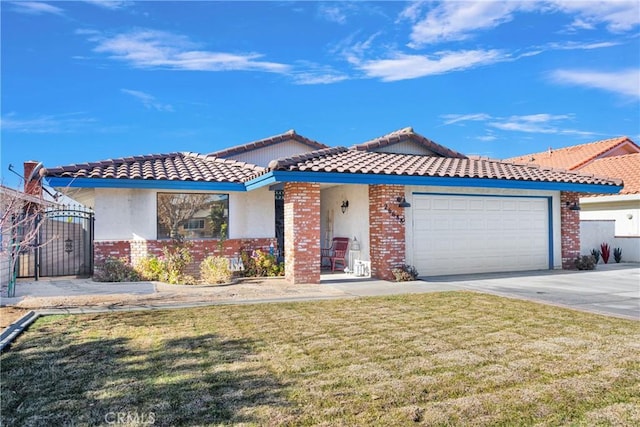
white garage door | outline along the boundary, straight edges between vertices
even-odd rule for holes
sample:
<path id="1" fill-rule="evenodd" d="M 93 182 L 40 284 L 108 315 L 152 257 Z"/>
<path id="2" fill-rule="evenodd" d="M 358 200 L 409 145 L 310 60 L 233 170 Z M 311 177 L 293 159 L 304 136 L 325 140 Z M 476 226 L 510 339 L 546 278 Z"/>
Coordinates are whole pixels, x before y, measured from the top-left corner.
<path id="1" fill-rule="evenodd" d="M 414 264 L 421 276 L 493 272 L 536 270 L 549 268 L 549 233 L 548 202 L 547 198 L 441 195 L 414 195 L 413 206 L 413 244 Z"/>

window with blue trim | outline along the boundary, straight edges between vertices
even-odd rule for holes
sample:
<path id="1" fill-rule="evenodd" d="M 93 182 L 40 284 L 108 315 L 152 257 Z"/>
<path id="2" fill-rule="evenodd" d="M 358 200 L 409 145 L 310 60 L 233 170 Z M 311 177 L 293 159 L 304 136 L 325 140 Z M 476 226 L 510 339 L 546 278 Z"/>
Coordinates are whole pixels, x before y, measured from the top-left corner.
<path id="1" fill-rule="evenodd" d="M 198 193 L 157 193 L 157 239 L 218 239 L 227 237 L 229 219 L 228 194 Z"/>

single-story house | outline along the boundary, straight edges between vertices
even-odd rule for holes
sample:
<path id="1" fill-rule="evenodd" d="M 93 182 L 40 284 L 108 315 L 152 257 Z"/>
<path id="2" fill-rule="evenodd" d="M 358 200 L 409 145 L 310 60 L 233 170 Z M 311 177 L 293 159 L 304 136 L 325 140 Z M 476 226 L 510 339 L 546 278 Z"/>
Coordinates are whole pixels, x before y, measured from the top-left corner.
<path id="1" fill-rule="evenodd" d="M 579 194 L 617 194 L 622 187 L 622 181 L 486 159 L 474 159 L 440 145 L 406 128 L 351 147 L 330 147 L 301 136 L 293 131 L 211 154 L 177 153 L 137 156 L 46 169 L 42 172 L 49 185 L 95 209 L 95 255 L 97 262 L 109 256 L 125 256 L 133 260 L 158 252 L 174 232 L 185 236 L 194 227 L 200 232 L 192 241 L 195 260 L 218 252 L 230 257 L 245 249 L 274 246 L 284 250 L 286 279 L 294 283 L 320 283 L 320 249 L 330 244 L 332 237 L 350 237 L 353 250 L 356 239 L 360 250 L 351 252 L 351 257 L 369 263 L 373 277 L 393 279 L 391 269 L 404 264 L 415 266 L 421 276 L 564 268 L 571 268 L 580 250 L 578 212 L 570 208 L 578 202 Z M 209 217 L 225 223 L 224 241 L 219 249 L 220 226 L 206 227 L 199 221 L 202 209 L 212 209 Z"/>
<path id="2" fill-rule="evenodd" d="M 623 254 L 623 260 L 640 262 L 640 146 L 626 136 L 615 138 L 540 152 L 505 160 L 507 161 L 555 168 L 598 176 L 615 178 L 623 180 L 624 186 L 618 194 L 586 194 L 581 196 L 579 201 L 580 209 L 582 252 L 588 253 L 605 242 L 614 247 L 621 247 Z"/>

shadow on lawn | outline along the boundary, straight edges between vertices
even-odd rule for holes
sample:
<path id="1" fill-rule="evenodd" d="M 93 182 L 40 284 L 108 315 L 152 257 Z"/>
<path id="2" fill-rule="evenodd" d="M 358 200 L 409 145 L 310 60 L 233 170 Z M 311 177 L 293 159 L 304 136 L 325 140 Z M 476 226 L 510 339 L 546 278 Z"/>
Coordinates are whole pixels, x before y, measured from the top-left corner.
<path id="1" fill-rule="evenodd" d="M 112 424 L 165 426 L 240 423 L 255 423 L 261 420 L 256 411 L 287 405 L 286 400 L 281 394 L 282 384 L 270 376 L 267 370 L 255 360 L 254 343 L 246 339 L 227 340 L 213 334 L 193 336 L 162 341 L 160 346 L 149 351 L 133 350 L 129 339 L 96 339 L 75 344 L 73 336 L 45 333 L 23 340 L 2 357 L 2 396 L 0 425 L 99 425 Z"/>

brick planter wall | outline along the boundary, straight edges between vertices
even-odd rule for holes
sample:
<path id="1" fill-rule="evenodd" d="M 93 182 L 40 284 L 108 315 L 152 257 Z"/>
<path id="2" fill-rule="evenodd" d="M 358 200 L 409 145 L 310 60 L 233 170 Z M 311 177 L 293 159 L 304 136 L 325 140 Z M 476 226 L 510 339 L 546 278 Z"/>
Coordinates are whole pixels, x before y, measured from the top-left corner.
<path id="1" fill-rule="evenodd" d="M 258 238 L 254 239 L 226 239 L 221 250 L 218 244 L 218 240 L 190 240 L 186 242 L 191 245 L 191 253 L 193 260 L 187 268 L 185 273 L 199 278 L 199 266 L 203 259 L 210 255 L 221 255 L 227 257 L 239 256 L 241 251 L 252 251 L 258 249 L 267 249 L 271 243 L 276 244 L 276 238 Z M 125 258 L 129 262 L 133 264 L 149 255 L 160 256 L 164 247 L 172 244 L 170 240 L 133 240 L 129 241 L 106 241 L 94 243 L 94 263 L 99 266 L 106 258 Z"/>
<path id="2" fill-rule="evenodd" d="M 369 185 L 369 220 L 371 271 L 373 277 L 385 280 L 395 280 L 390 269 L 405 264 L 405 224 L 401 223 L 383 208 L 386 203 L 397 215 L 404 215 L 404 210 L 398 207 L 397 197 L 404 195 L 404 187 L 396 185 Z"/>
<path id="3" fill-rule="evenodd" d="M 306 283 L 320 283 L 320 184 L 308 183 L 285 183 L 284 195 L 285 245 L 285 278 L 291 283 L 297 284 Z"/>
<path id="4" fill-rule="evenodd" d="M 567 207 L 567 203 L 578 203 L 580 194 L 573 192 L 561 192 L 560 196 L 561 210 L 561 243 L 562 269 L 572 270 L 576 269 L 574 261 L 580 254 L 580 224 L 579 211 L 575 210 L 571 210 Z"/>

